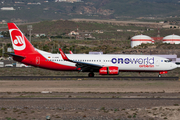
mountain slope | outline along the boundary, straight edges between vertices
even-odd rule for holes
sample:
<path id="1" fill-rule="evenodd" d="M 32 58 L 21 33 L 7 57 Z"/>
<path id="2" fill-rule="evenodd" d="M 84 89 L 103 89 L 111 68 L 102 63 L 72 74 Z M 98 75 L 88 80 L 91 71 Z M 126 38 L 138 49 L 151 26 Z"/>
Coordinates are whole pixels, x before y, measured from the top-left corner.
<path id="1" fill-rule="evenodd" d="M 49 2 L 44 2 L 44 0 L 37 0 L 39 1 L 31 0 L 26 1 L 22 0 L 18 1 L 22 3 L 17 3 L 18 0 L 16 2 L 16 4 L 14 0 L 5 1 L 4 3 L 0 0 L 0 7 L 13 7 L 17 10 L 11 11 L 4 11 L 0 10 L 0 20 L 14 21 L 18 21 L 19 19 L 19 22 L 23 21 L 39 21 L 46 20 L 59 19 L 80 18 L 85 18 L 108 19 L 121 18 L 125 17 L 127 18 L 148 17 L 163 17 L 161 18 L 172 16 L 178 16 L 180 13 L 180 2 L 177 0 L 83 0 L 83 2 L 68 3 L 66 2 L 54 2 L 54 0 L 49 0 Z M 31 3 L 37 3 L 39 2 L 41 4 L 28 4 Z"/>

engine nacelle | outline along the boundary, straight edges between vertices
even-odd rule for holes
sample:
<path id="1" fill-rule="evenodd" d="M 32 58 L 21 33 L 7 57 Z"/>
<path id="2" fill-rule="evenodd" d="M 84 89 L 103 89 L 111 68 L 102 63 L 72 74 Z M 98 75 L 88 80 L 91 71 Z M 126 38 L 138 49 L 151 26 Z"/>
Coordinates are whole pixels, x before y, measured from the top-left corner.
<path id="1" fill-rule="evenodd" d="M 100 69 L 99 70 L 99 74 L 102 75 L 118 75 L 119 73 L 119 68 L 115 66 L 112 66 L 108 67 L 104 67 Z"/>

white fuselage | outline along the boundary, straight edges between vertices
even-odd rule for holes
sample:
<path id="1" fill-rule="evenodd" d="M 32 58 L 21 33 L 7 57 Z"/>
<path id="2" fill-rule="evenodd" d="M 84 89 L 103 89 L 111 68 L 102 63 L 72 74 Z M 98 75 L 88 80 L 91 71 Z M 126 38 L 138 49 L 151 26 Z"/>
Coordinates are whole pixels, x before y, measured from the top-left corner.
<path id="1" fill-rule="evenodd" d="M 99 55 L 85 54 L 66 54 L 69 59 L 76 61 L 88 63 L 101 65 L 105 67 L 108 66 L 116 66 L 118 67 L 120 71 L 168 71 L 177 68 L 177 65 L 169 61 L 168 59 L 156 56 L 150 55 L 133 55 L 115 54 L 103 54 Z M 47 60 L 58 64 L 75 67 L 75 63 L 70 62 L 68 61 L 64 61 L 61 55 L 62 54 L 57 54 L 45 53 L 47 54 L 42 54 Z M 39 49 L 38 51 L 40 52 Z"/>

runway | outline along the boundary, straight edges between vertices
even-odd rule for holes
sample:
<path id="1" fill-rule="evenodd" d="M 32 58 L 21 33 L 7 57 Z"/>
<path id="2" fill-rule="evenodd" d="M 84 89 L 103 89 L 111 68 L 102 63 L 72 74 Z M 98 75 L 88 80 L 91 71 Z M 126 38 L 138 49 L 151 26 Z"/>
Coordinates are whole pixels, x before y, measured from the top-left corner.
<path id="1" fill-rule="evenodd" d="M 180 98 L 0 98 L 0 100 L 16 100 L 20 101 L 27 100 L 44 100 L 42 101 L 47 100 L 65 100 L 63 101 L 70 100 L 74 100 L 72 101 L 81 100 L 88 100 L 86 101 L 91 100 L 99 100 L 97 101 L 101 100 L 99 101 L 106 100 L 157 100 L 161 101 L 166 100 L 180 101 Z"/>
<path id="2" fill-rule="evenodd" d="M 119 77 L 113 76 L 99 76 L 95 77 L 79 76 L 0 76 L 0 80 L 175 80 L 175 81 L 179 80 L 179 77 L 160 77 L 162 78 L 154 77 L 121 77 L 117 76 Z"/>

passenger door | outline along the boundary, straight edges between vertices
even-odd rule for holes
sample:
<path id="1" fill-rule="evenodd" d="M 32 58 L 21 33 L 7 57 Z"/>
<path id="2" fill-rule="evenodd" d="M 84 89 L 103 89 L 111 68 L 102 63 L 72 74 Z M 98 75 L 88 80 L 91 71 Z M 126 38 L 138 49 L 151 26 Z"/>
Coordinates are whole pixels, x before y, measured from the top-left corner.
<path id="1" fill-rule="evenodd" d="M 158 68 L 160 64 L 160 60 L 158 59 L 155 60 L 156 63 L 155 63 Z"/>
<path id="2" fill-rule="evenodd" d="M 40 57 L 38 55 L 36 58 L 36 65 L 40 65 Z"/>

